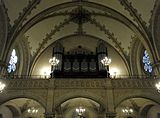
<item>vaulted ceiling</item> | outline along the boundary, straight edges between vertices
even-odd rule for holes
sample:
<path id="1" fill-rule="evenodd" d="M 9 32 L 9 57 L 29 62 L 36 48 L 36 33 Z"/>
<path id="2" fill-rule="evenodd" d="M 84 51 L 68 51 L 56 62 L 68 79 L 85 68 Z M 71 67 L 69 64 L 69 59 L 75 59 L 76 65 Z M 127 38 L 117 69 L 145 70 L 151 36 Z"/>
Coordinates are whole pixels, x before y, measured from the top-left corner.
<path id="1" fill-rule="evenodd" d="M 108 46 L 115 50 L 121 57 L 120 57 L 124 62 L 127 69 L 130 74 L 131 69 L 130 60 L 133 56 L 132 52 L 136 53 L 135 48 L 135 44 L 139 44 L 147 50 L 151 56 L 151 60 L 155 61 L 157 58 L 155 52 L 157 51 L 152 34 L 153 34 L 152 28 L 155 10 L 158 0 L 145 0 L 145 4 L 143 0 L 109 0 L 111 1 L 105 0 L 49 0 L 25 0 L 21 1 L 17 0 L 1 0 L 4 6 L 7 10 L 6 12 L 8 16 L 9 29 L 8 38 L 9 44 L 8 51 L 15 42 L 21 40 L 25 41 L 25 45 L 29 50 L 29 55 L 31 55 L 31 63 L 25 64 L 33 69 L 36 64 L 36 62 L 40 56 L 44 52 L 56 41 L 62 39 L 64 39 L 60 41 L 65 42 L 68 37 L 74 37 L 81 36 L 82 38 L 77 38 L 77 40 L 81 40 L 83 38 L 94 39 L 100 40 L 104 40 Z M 95 47 L 95 45 L 92 46 L 93 43 L 86 43 L 86 48 Z M 73 49 L 75 47 L 75 43 L 65 43 Z M 79 43 L 79 41 L 76 42 Z"/>
<path id="2" fill-rule="evenodd" d="M 145 40 L 148 38 L 146 33 L 150 24 L 150 20 L 152 15 L 152 11 L 154 8 L 155 0 L 145 0 L 145 4 L 143 0 L 109 0 L 111 1 L 105 0 L 46 0 L 21 0 L 23 1 L 15 0 L 4 0 L 5 7 L 9 10 L 7 11 L 10 21 L 10 26 L 19 26 L 14 36 L 15 40 L 19 36 L 24 35 L 27 40 L 28 40 L 32 55 L 42 52 L 43 50 L 56 40 L 57 40 L 66 36 L 80 33 L 80 25 L 72 20 L 71 21 L 71 16 L 78 7 L 80 7 L 84 10 L 90 14 L 89 18 L 86 22 L 82 23 L 82 31 L 87 35 L 91 35 L 99 38 L 104 40 L 116 49 L 119 53 L 127 55 L 129 54 L 131 45 L 136 36 L 145 44 Z"/>

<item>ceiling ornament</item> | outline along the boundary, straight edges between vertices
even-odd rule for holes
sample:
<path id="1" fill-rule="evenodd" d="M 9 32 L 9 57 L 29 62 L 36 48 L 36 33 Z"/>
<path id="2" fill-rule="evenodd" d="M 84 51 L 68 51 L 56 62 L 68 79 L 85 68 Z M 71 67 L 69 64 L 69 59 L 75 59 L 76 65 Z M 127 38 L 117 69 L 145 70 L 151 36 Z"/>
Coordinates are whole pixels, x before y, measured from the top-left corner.
<path id="1" fill-rule="evenodd" d="M 79 7 L 75 9 L 70 13 L 70 17 L 72 21 L 73 22 L 77 24 L 78 24 L 77 32 L 74 33 L 78 34 L 85 34 L 85 32 L 83 32 L 83 24 L 88 22 L 89 21 L 91 17 L 91 13 L 87 10 L 85 9 L 81 6 L 79 6 Z"/>
<path id="2" fill-rule="evenodd" d="M 72 11 L 70 16 L 73 22 L 77 24 L 82 24 L 88 22 L 90 19 L 91 15 L 89 11 L 85 9 L 81 6 L 79 6 L 79 7 L 75 9 Z"/>

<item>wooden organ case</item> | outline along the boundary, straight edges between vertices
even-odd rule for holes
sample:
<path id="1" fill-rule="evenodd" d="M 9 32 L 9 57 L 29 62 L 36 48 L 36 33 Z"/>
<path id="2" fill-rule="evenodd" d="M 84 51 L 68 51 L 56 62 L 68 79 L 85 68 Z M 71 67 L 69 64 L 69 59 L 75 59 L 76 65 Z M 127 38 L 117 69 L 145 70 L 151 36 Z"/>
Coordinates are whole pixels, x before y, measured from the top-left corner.
<path id="1" fill-rule="evenodd" d="M 53 49 L 53 56 L 57 58 L 59 60 L 59 64 L 55 67 L 53 68 L 52 66 L 52 70 L 51 77 L 60 78 L 104 78 L 109 77 L 109 67 L 105 68 L 101 62 L 102 59 L 106 56 L 108 56 L 107 51 L 107 49 L 103 43 L 98 44 L 96 50 L 96 52 L 94 53 L 86 49 L 79 45 L 78 47 L 67 52 L 65 52 L 65 50 L 61 44 L 59 43 L 57 43 Z"/>

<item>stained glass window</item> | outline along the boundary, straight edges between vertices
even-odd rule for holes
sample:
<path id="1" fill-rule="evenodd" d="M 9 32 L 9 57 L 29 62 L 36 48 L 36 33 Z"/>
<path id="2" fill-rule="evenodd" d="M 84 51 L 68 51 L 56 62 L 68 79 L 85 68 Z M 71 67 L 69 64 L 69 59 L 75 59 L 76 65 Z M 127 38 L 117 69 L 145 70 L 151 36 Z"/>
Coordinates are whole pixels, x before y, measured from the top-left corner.
<path id="1" fill-rule="evenodd" d="M 143 60 L 144 68 L 145 71 L 151 73 L 152 71 L 152 66 L 150 60 L 149 54 L 148 53 L 146 49 L 144 52 Z"/>
<path id="2" fill-rule="evenodd" d="M 7 69 L 8 73 L 14 72 L 16 70 L 16 66 L 18 59 L 18 57 L 17 57 L 15 49 L 13 49 L 11 55 L 9 62 L 8 68 Z"/>

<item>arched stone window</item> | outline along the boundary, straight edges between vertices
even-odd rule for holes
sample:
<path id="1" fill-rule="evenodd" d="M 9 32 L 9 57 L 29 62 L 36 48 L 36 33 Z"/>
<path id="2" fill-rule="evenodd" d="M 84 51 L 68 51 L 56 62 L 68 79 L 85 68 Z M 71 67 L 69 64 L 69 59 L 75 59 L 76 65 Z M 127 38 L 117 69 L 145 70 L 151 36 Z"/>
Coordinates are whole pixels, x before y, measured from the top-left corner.
<path id="1" fill-rule="evenodd" d="M 13 49 L 11 54 L 8 66 L 7 70 L 9 74 L 10 73 L 16 71 L 16 66 L 18 59 L 16 52 L 16 51 L 17 50 Z"/>
<path id="2" fill-rule="evenodd" d="M 148 54 L 147 50 L 144 51 L 143 60 L 143 64 L 145 72 L 152 73 L 152 66 L 150 60 L 149 54 Z"/>

